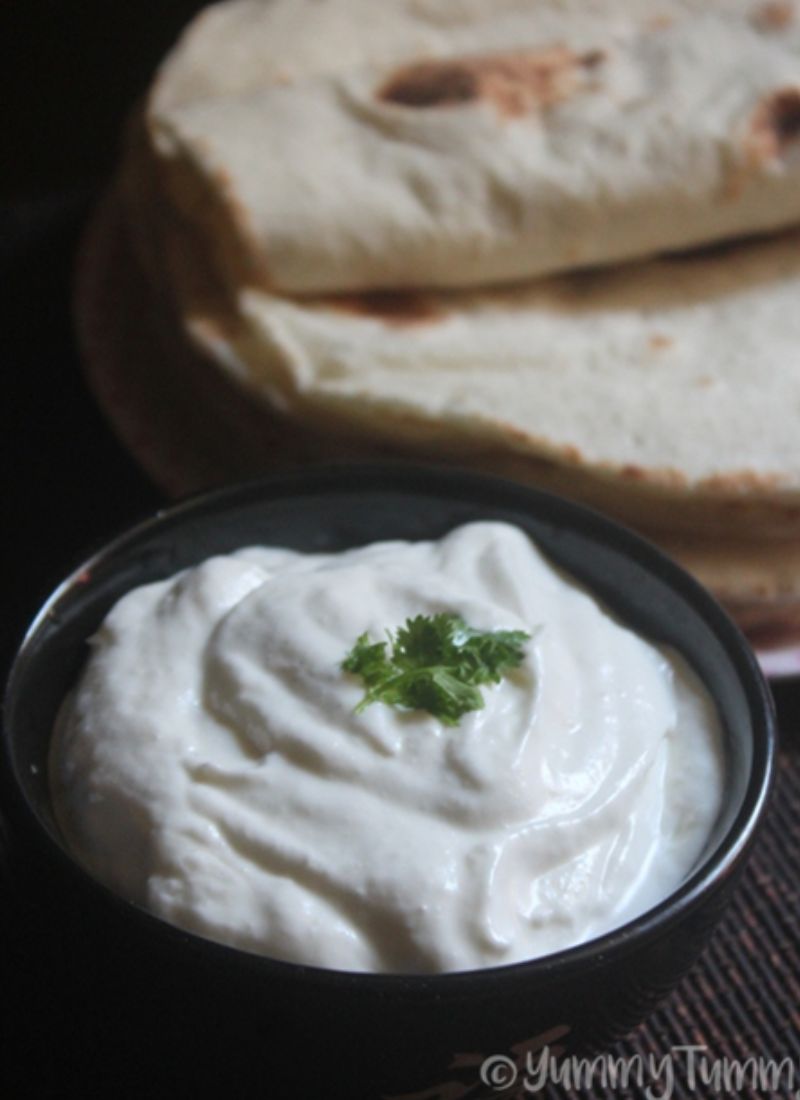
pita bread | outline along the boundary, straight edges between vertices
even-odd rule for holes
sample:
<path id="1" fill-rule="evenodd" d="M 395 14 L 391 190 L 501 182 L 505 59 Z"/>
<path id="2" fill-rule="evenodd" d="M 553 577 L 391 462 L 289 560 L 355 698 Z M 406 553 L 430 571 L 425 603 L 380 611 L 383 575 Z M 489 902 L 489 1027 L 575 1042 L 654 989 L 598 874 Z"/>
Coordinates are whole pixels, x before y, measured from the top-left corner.
<path id="1" fill-rule="evenodd" d="M 484 291 L 412 292 L 292 300 L 251 287 L 231 288 L 208 259 L 205 241 L 159 197 L 159 162 L 148 157 L 146 145 L 128 163 L 127 189 L 139 238 L 154 278 L 162 283 L 191 339 L 252 395 L 301 423 L 426 455 L 454 458 L 568 494 L 646 528 L 711 534 L 750 533 L 751 538 L 790 537 L 800 532 L 800 437 L 792 411 L 800 407 L 800 238 L 796 232 L 707 252 Z"/>
<path id="2" fill-rule="evenodd" d="M 611 263 L 745 234 L 775 230 L 800 220 L 800 22 L 791 9 L 746 0 L 582 3 L 545 0 L 479 4 L 472 0 L 369 0 L 329 0 L 324 5 L 276 0 L 234 5 L 203 18 L 164 70 L 147 111 L 152 148 L 170 167 L 164 178 L 170 201 L 207 241 L 213 261 L 228 280 L 294 296 L 401 287 L 482 287 L 580 267 Z"/>
<path id="3" fill-rule="evenodd" d="M 792 105 L 780 123 L 786 140 L 778 158 L 716 124 L 740 114 L 746 94 L 762 98 L 791 85 L 800 16 L 791 3 L 540 0 L 532 36 L 529 2 L 467 0 L 272 0 L 233 0 L 203 12 L 163 67 L 132 136 L 122 175 L 128 226 L 146 269 L 156 312 L 167 314 L 178 344 L 190 343 L 196 363 L 211 364 L 243 398 L 218 434 L 219 479 L 273 469 L 286 439 L 295 462 L 332 454 L 399 455 L 468 465 L 543 486 L 603 509 L 645 532 L 712 588 L 752 636 L 769 642 L 800 631 L 800 436 L 795 427 L 800 405 L 800 231 L 792 229 L 641 263 L 488 286 L 495 278 L 585 262 L 570 234 L 593 209 L 607 238 L 595 259 L 606 262 L 634 247 L 645 252 L 797 222 L 794 180 Z M 343 87 L 371 89 L 421 58 L 455 58 L 565 47 L 565 24 L 582 29 L 566 43 L 574 53 L 593 50 L 604 34 L 619 50 L 646 26 L 650 57 L 685 33 L 688 19 L 695 28 L 722 20 L 752 54 L 735 53 L 744 69 L 708 92 L 720 108 L 701 134 L 699 120 L 677 111 L 675 125 L 689 124 L 652 177 L 602 161 L 607 178 L 583 176 L 576 191 L 560 176 L 546 203 L 532 181 L 546 161 L 526 162 L 525 188 L 553 235 L 507 250 L 492 207 L 460 202 L 467 233 L 488 218 L 487 251 L 472 263 L 456 230 L 445 242 L 404 230 L 392 278 L 380 274 L 396 230 L 388 221 L 409 178 L 395 160 L 371 211 L 362 161 L 343 185 L 340 147 L 380 157 L 354 114 L 339 108 Z M 465 180 L 497 178 L 488 143 L 504 150 L 496 108 L 485 102 L 462 108 L 479 127 L 460 130 L 456 111 L 441 107 L 440 127 L 459 173 L 442 193 L 446 213 Z M 581 131 L 592 90 L 540 107 L 524 124 L 558 143 L 565 118 Z M 185 361 L 175 392 L 192 402 L 193 355 L 164 354 Z M 309 123 L 276 126 L 278 103 Z M 312 170 L 315 212 L 305 210 L 302 180 Z M 310 143 L 311 121 L 330 108 L 331 120 Z M 408 123 L 415 145 L 427 112 L 413 111 Z M 284 263 L 275 247 L 275 229 L 287 232 Z M 349 250 L 361 232 L 373 251 Z M 232 471 L 225 456 L 240 449 L 240 463 Z"/>
<path id="4" fill-rule="evenodd" d="M 92 388 L 128 446 L 149 471 L 170 493 L 180 495 L 297 465 L 349 459 L 386 461 L 411 454 L 408 449 L 377 445 L 294 421 L 263 406 L 227 372 L 189 343 L 166 289 L 151 269 L 146 276 L 129 245 L 131 223 L 114 200 L 103 204 L 86 239 L 77 288 L 78 330 Z M 795 540 L 745 540 L 643 530 L 715 593 L 758 645 L 771 646 L 796 639 L 800 621 L 800 544 Z M 479 454 L 472 464 L 481 469 L 494 467 Z"/>

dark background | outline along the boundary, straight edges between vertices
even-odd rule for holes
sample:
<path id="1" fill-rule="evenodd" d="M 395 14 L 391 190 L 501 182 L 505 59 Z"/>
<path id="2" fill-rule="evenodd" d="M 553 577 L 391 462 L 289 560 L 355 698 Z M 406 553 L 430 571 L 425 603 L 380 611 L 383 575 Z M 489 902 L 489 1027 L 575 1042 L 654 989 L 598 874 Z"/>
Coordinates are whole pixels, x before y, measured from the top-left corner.
<path id="1" fill-rule="evenodd" d="M 11 200 L 43 197 L 82 185 L 95 186 L 113 167 L 121 124 L 131 104 L 142 94 L 156 66 L 183 27 L 204 4 L 191 0 L 131 0 L 114 3 L 104 0 L 13 0 L 0 6 L 0 39 L 3 43 L 3 80 L 9 84 L 0 101 L 4 142 L 2 199 Z"/>
<path id="2" fill-rule="evenodd" d="M 203 4 L 172 1 L 7 0 L 0 4 L 0 37 L 3 58 L 0 82 L 0 241 L 3 444 L 3 540 L 9 550 L 3 588 L 0 660 L 4 668 L 28 621 L 47 592 L 97 542 L 165 502 L 121 447 L 83 384 L 72 328 L 71 289 L 75 252 L 84 223 L 114 169 L 124 119 L 179 30 Z M 796 757 L 800 691 L 791 683 L 776 687 L 784 744 L 779 799 L 739 901 L 701 966 L 620 1051 L 664 1054 L 671 1044 L 706 1042 L 716 1054 L 792 1056 L 800 1071 L 800 961 L 798 957 L 800 783 Z M 11 916 L 10 907 L 0 904 L 0 1001 L 5 1015 L 0 1056 L 0 1095 L 13 1100 L 66 1095 L 66 1088 L 45 1093 L 41 1080 L 58 1080 L 57 1039 L 64 1017 L 81 1009 L 37 967 L 40 931 Z M 42 1065 L 57 1060 L 43 1076 Z"/>
<path id="3" fill-rule="evenodd" d="M 156 506 L 163 498 L 122 450 L 83 385 L 73 335 L 71 312 L 71 284 L 75 252 L 86 217 L 113 172 L 125 118 L 147 86 L 157 64 L 193 13 L 204 5 L 188 0 L 131 0 L 122 3 L 94 0 L 10 0 L 0 6 L 0 40 L 3 50 L 0 108 L 0 253 L 3 444 L 3 534 L 11 553 L 3 594 L 2 658 L 4 666 L 24 626 L 47 590 L 93 543 Z"/>
<path id="4" fill-rule="evenodd" d="M 0 3 L 0 136 L 0 363 L 2 426 L 2 532 L 6 553 L 0 620 L 0 664 L 4 672 L 27 623 L 50 588 L 98 542 L 164 502 L 163 494 L 145 478 L 121 447 L 84 385 L 73 333 L 71 302 L 74 256 L 87 218 L 113 172 L 125 117 L 145 89 L 158 62 L 199 4 L 172 0 L 49 0 L 6 0 Z M 57 928 L 19 908 L 4 874 L 2 820 L 0 816 L 0 1096 L 12 1100 L 66 1097 L 69 1083 L 80 1085 L 69 1049 L 70 1020 L 79 1019 L 83 1008 L 46 960 L 58 958 Z"/>

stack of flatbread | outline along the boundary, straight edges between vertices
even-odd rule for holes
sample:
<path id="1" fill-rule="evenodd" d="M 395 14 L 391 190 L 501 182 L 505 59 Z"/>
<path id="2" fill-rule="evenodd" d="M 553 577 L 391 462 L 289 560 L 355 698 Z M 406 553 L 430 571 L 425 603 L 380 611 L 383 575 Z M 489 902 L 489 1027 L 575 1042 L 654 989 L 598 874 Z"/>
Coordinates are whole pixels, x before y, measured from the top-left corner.
<path id="1" fill-rule="evenodd" d="M 253 396 L 306 430 L 390 443 L 416 458 L 441 457 L 544 485 L 607 510 L 661 541 L 715 588 L 749 627 L 800 623 L 800 37 L 800 0 L 666 0 L 231 0 L 203 10 L 165 61 L 133 130 L 122 177 L 128 221 L 150 278 L 190 340 Z"/>

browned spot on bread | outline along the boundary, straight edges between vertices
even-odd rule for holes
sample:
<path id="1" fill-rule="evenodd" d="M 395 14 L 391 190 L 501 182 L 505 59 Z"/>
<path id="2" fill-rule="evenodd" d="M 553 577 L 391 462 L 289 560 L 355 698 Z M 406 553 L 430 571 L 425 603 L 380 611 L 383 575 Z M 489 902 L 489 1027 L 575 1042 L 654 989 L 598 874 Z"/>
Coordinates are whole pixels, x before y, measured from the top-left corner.
<path id="1" fill-rule="evenodd" d="M 439 108 L 483 100 L 490 102 L 506 117 L 515 117 L 562 102 L 578 92 L 581 74 L 596 68 L 605 58 L 604 51 L 592 50 L 579 55 L 563 46 L 554 46 L 546 49 L 449 59 L 423 61 L 405 67 L 394 73 L 378 91 L 377 96 L 382 101 L 414 108 Z"/>
<path id="2" fill-rule="evenodd" d="M 376 291 L 350 295 L 337 295 L 327 299 L 326 305 L 340 311 L 374 319 L 393 326 L 402 326 L 435 322 L 444 318 L 445 312 L 439 303 L 416 292 L 415 291 Z"/>
<path id="3" fill-rule="evenodd" d="M 674 18 L 666 13 L 663 13 L 652 16 L 647 23 L 648 28 L 652 30 L 664 30 L 670 28 L 674 22 Z"/>
<path id="4" fill-rule="evenodd" d="M 793 22 L 795 14 L 793 3 L 788 0 L 767 0 L 767 2 L 758 4 L 752 14 L 752 23 L 759 29 L 766 31 L 777 31 L 785 29 Z"/>
<path id="5" fill-rule="evenodd" d="M 756 165 L 775 160 L 786 154 L 791 146 L 800 141 L 800 87 L 790 87 L 775 91 L 758 105 L 752 116 L 746 142 L 746 151 L 751 162 Z"/>
<path id="6" fill-rule="evenodd" d="M 699 486 L 706 491 L 710 490 L 716 492 L 737 494 L 744 493 L 770 491 L 779 490 L 783 481 L 779 475 L 771 473 L 760 473 L 753 470 L 744 469 L 739 471 L 723 474 L 712 475 L 701 480 Z"/>
<path id="7" fill-rule="evenodd" d="M 464 63 L 421 62 L 392 76 L 377 94 L 379 99 L 405 106 L 420 108 L 443 106 L 466 102 L 479 98 L 479 84 L 476 72 Z"/>
<path id="8" fill-rule="evenodd" d="M 656 332 L 651 334 L 648 339 L 648 343 L 651 348 L 655 350 L 661 350 L 670 347 L 674 344 L 674 339 L 666 334 Z"/>
<path id="9" fill-rule="evenodd" d="M 647 475 L 645 470 L 640 466 L 633 464 L 626 464 L 620 468 L 620 475 L 624 478 L 631 480 L 638 481 L 644 480 Z"/>
<path id="10" fill-rule="evenodd" d="M 573 445 L 567 444 L 562 447 L 562 459 L 568 462 L 577 464 L 583 462 L 583 456 L 579 448 Z"/>

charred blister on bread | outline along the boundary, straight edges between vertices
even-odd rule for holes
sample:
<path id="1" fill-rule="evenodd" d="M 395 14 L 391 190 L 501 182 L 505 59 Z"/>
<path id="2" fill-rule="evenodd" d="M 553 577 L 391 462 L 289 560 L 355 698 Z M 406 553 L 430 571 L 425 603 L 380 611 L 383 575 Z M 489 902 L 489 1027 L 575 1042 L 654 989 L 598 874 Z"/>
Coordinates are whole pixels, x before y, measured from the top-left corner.
<path id="1" fill-rule="evenodd" d="M 750 163 L 754 165 L 764 165 L 778 161 L 788 156 L 790 152 L 800 149 L 800 86 L 791 86 L 774 91 L 759 103 L 751 116 L 746 143 L 746 149 Z"/>
<path id="2" fill-rule="evenodd" d="M 793 23 L 795 16 L 794 4 L 789 0 L 768 0 L 759 4 L 754 8 L 751 18 L 752 23 L 757 29 L 767 32 L 777 32 L 785 30 Z"/>
<path id="3" fill-rule="evenodd" d="M 462 58 L 420 61 L 403 67 L 391 75 L 378 91 L 378 99 L 391 104 L 419 109 L 447 107 L 483 101 L 491 103 L 502 117 L 517 117 L 549 107 L 570 98 L 581 90 L 587 74 L 602 64 L 606 56 L 604 51 L 597 49 L 578 54 L 561 44 L 545 49 L 501 53 Z"/>
<path id="4" fill-rule="evenodd" d="M 413 290 L 389 290 L 365 292 L 360 294 L 343 294 L 331 296 L 324 301 L 325 308 L 383 322 L 386 325 L 398 327 L 431 323 L 440 321 L 446 316 L 446 312 L 439 302 L 432 297 Z"/>

